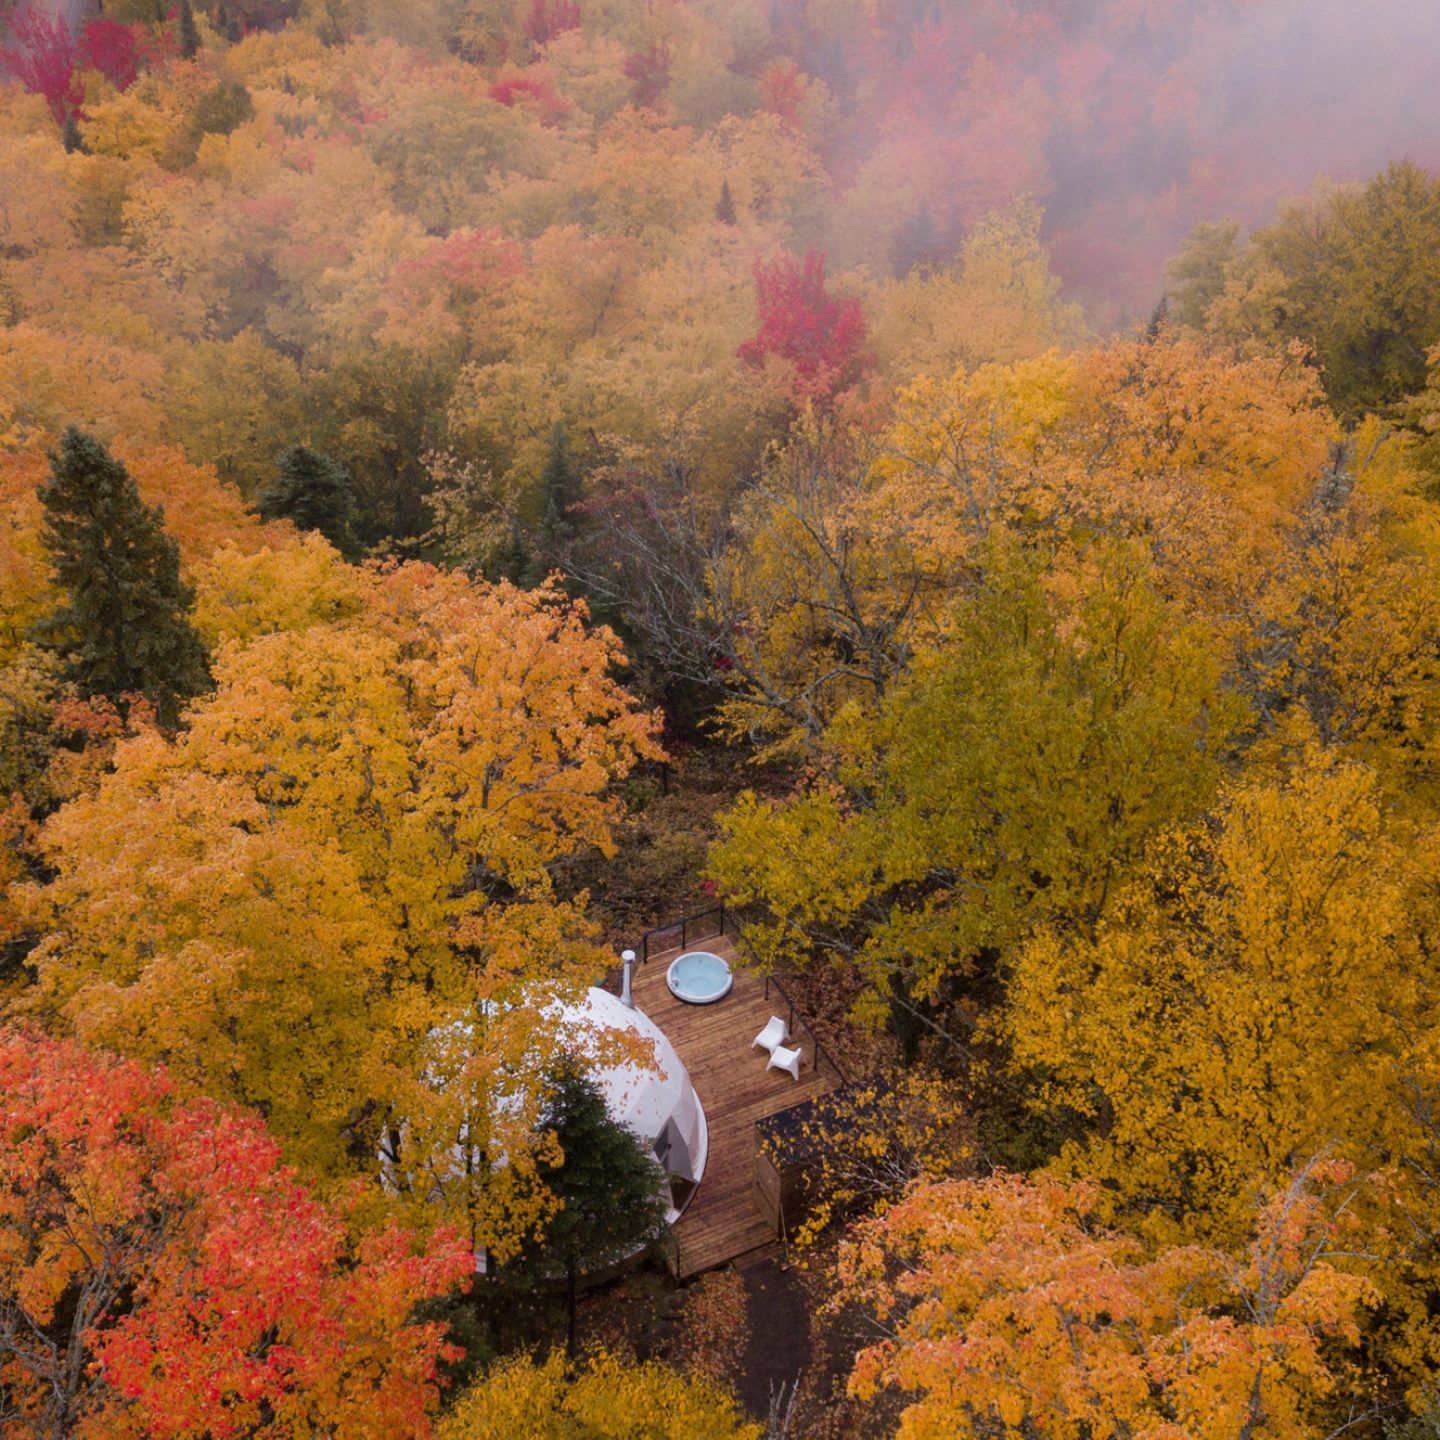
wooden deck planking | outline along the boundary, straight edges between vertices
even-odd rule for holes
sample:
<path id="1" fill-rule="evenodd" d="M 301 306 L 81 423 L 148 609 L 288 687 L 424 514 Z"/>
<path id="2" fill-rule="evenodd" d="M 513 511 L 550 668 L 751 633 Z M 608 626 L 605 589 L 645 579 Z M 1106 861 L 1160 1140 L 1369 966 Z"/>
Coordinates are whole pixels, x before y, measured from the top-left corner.
<path id="1" fill-rule="evenodd" d="M 750 1047 L 771 1014 L 788 1015 L 788 1006 L 774 993 L 766 1000 L 763 980 L 739 969 L 731 940 L 718 935 L 694 942 L 687 948 L 709 950 L 731 963 L 735 980 L 731 993 L 718 1003 L 696 1006 L 675 999 L 666 985 L 666 970 L 681 948 L 654 954 L 636 969 L 633 984 L 634 1001 L 665 1032 L 685 1065 L 705 1111 L 709 1132 L 709 1154 L 704 1175 L 695 1195 L 674 1229 L 679 1246 L 678 1275 L 681 1280 L 768 1247 L 776 1238 L 754 1195 L 755 1120 L 835 1089 L 836 1078 L 827 1065 L 816 1071 L 814 1047 L 801 1030 L 794 1041 L 803 1047 L 804 1059 L 799 1083 L 780 1071 L 765 1070 L 766 1054 Z"/>

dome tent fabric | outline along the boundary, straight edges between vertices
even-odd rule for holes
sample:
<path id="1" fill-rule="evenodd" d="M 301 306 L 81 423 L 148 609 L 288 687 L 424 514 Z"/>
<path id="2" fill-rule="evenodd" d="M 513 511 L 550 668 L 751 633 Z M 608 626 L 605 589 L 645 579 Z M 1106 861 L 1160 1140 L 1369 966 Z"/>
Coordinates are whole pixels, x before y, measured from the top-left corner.
<path id="1" fill-rule="evenodd" d="M 672 1202 L 668 1217 L 673 1223 L 703 1172 L 708 1156 L 708 1129 L 704 1112 L 687 1071 L 668 1038 L 645 1012 L 625 1006 L 617 996 L 593 987 L 579 1004 L 565 1007 L 560 1022 L 579 1027 L 630 1032 L 653 1045 L 653 1065 L 626 1063 L 597 1069 L 591 1073 L 601 1090 L 612 1118 L 630 1130 L 671 1179 Z"/>

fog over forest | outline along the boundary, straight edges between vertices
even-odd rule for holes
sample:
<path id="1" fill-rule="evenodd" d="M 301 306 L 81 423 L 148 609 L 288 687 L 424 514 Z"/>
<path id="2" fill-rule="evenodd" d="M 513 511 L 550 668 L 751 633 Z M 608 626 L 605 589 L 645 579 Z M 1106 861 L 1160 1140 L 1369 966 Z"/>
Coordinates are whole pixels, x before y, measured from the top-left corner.
<path id="1" fill-rule="evenodd" d="M 1423 0 L 1353 4 L 1340 0 L 1158 0 L 1154 3 L 990 3 L 973 6 L 922 1 L 872 7 L 892 22 L 882 41 L 827 52 L 819 36 L 816 72 L 852 101 L 853 130 L 834 155 L 839 176 L 870 162 L 897 167 L 937 216 L 963 224 L 1005 192 L 1031 194 L 1047 210 L 1046 231 L 1059 274 L 1115 320 L 1155 303 L 1164 261 L 1195 222 L 1230 217 L 1255 225 L 1270 217 L 1281 200 L 1307 193 L 1316 180 L 1356 181 L 1400 157 L 1433 166 L 1440 157 L 1429 59 L 1440 45 L 1440 8 Z M 777 14 L 803 17 L 805 4 L 779 3 Z"/>

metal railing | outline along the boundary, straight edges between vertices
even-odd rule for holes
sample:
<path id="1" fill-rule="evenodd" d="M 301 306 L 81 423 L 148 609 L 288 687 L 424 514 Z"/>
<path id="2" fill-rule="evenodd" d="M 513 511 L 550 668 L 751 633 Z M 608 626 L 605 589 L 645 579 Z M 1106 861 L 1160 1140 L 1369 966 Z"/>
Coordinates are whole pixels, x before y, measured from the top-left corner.
<path id="1" fill-rule="evenodd" d="M 645 932 L 636 946 L 637 958 L 640 963 L 648 961 L 652 952 L 661 953 L 674 948 L 687 949 L 694 940 L 720 936 L 738 936 L 738 927 L 727 907 L 721 904 Z"/>
<path id="2" fill-rule="evenodd" d="M 652 954 L 678 948 L 687 949 L 692 941 L 720 935 L 738 938 L 738 922 L 723 903 L 646 931 L 635 944 L 637 965 L 646 963 Z M 602 987 L 616 994 L 620 993 L 623 966 L 615 962 L 605 971 Z"/>
<path id="3" fill-rule="evenodd" d="M 847 1075 L 834 1056 L 827 1052 L 802 1012 L 798 1017 L 800 1025 L 811 1042 L 813 1057 L 812 1069 L 818 1070 L 822 1060 L 828 1063 L 842 1085 L 849 1083 Z M 777 978 L 767 973 L 765 977 L 765 996 L 768 1001 L 772 987 L 788 1007 L 787 1025 L 793 1036 L 797 1015 L 796 1004 Z"/>

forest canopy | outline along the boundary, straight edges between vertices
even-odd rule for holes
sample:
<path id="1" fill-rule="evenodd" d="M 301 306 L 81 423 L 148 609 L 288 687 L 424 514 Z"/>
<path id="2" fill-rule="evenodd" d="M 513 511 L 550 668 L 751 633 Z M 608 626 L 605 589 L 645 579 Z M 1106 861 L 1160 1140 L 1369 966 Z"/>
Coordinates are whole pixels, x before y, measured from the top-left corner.
<path id="1" fill-rule="evenodd" d="M 772 0 L 0 0 L 0 1433 L 6 1440 L 357 1437 L 1147 1440 L 1425 1440 L 1440 1424 L 1440 366 L 1440 133 L 1430 121 L 1440 10 L 1275 0 Z M 710 916 L 761 1014 L 785 1008 L 812 1090 L 738 1052 L 696 1089 L 744 1145 L 686 1177 L 607 1109 L 605 1075 L 658 1063 L 643 1035 L 571 1022 L 622 948 L 691 911 Z M 683 1271 L 685 1197 L 753 1207 L 762 1162 L 790 1189 L 745 1267 Z M 770 1088 L 765 1133 L 724 1084 L 745 1058 Z"/>

